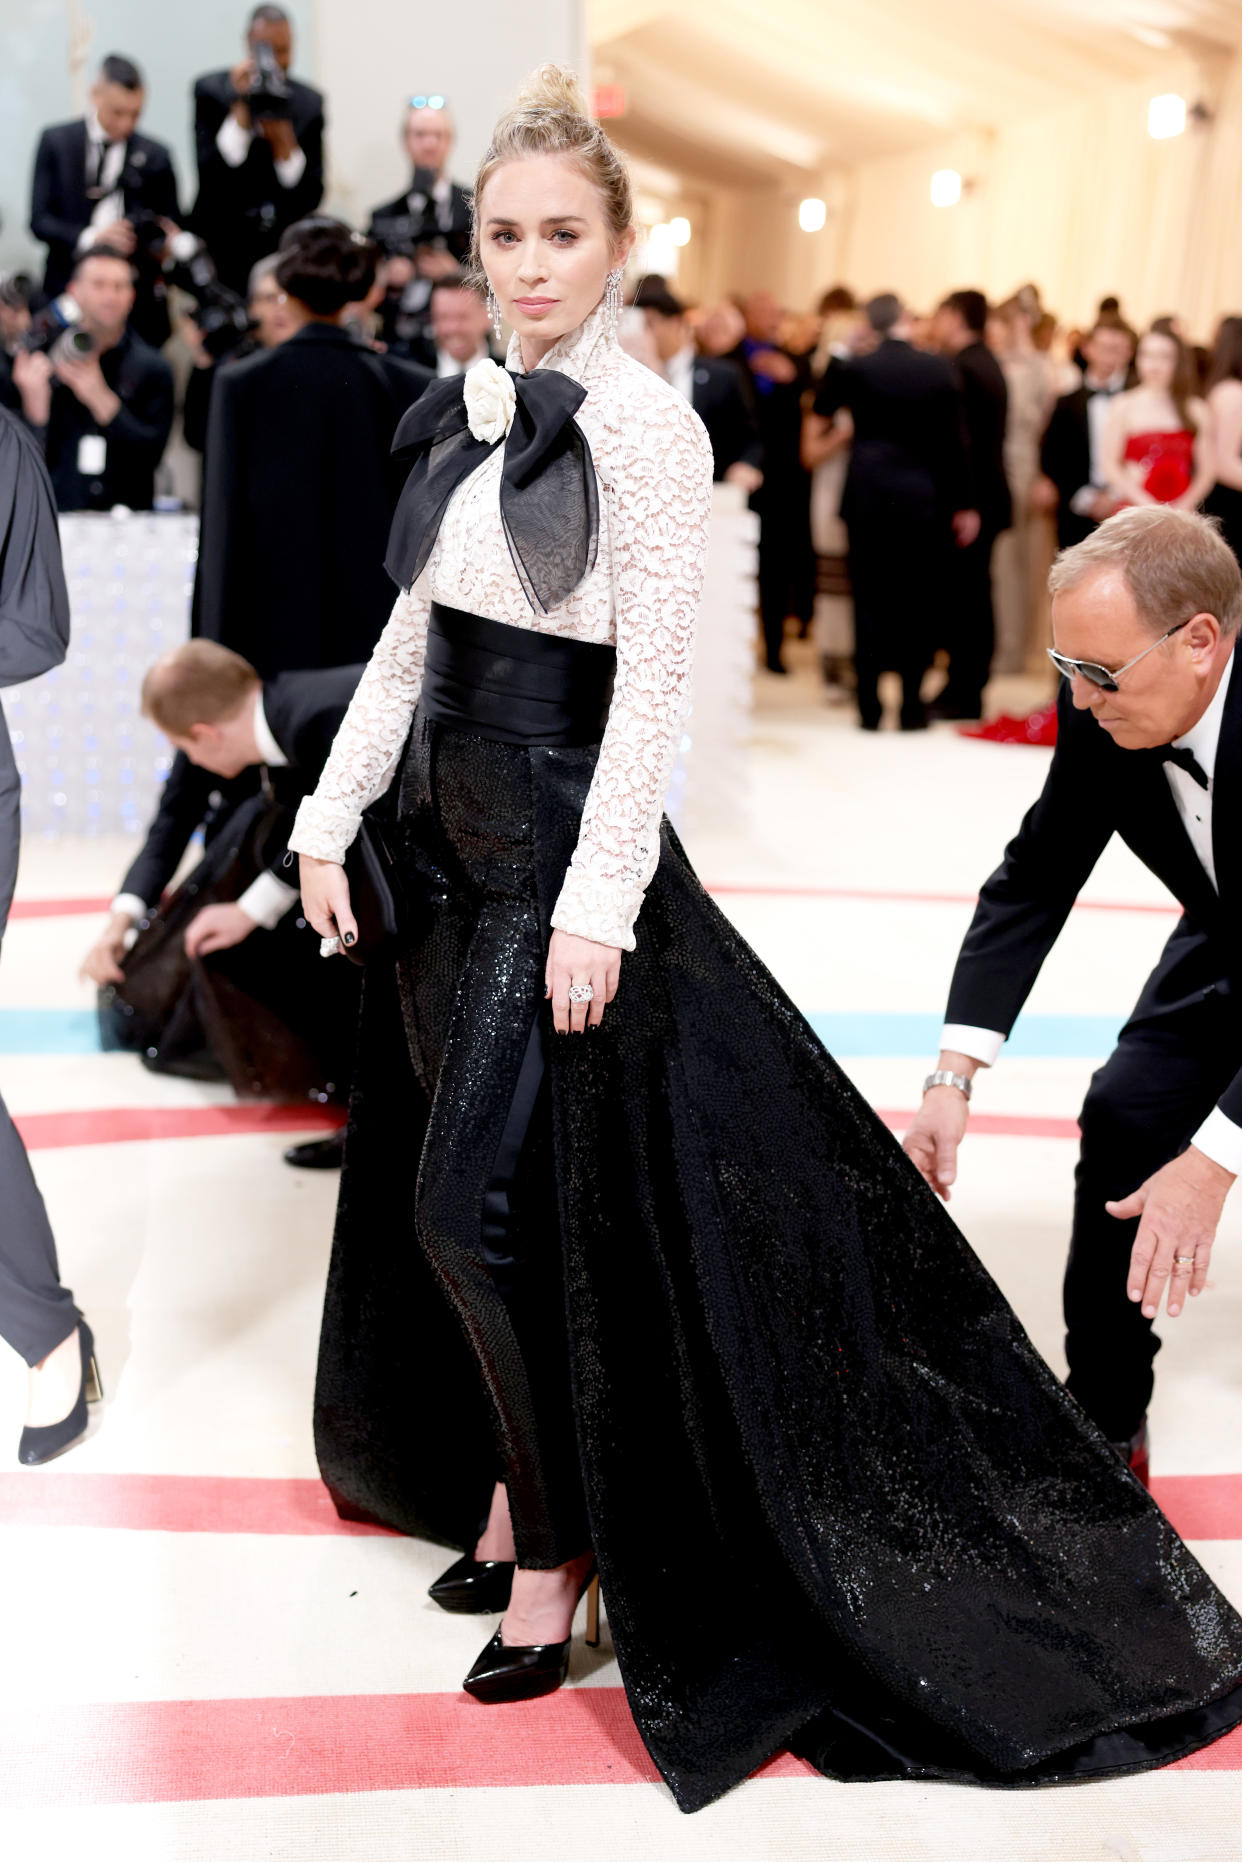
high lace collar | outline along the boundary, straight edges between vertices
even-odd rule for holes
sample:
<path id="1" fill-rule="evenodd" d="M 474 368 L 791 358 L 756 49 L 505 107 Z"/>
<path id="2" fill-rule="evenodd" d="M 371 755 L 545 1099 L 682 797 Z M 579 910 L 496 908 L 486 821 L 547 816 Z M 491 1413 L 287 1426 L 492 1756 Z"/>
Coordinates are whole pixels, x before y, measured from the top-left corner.
<path id="1" fill-rule="evenodd" d="M 581 324 L 560 338 L 536 365 L 536 370 L 554 369 L 584 384 L 610 349 L 616 348 L 615 330 L 603 299 Z M 525 373 L 522 360 L 520 337 L 516 334 L 511 336 L 505 364 L 514 373 Z"/>

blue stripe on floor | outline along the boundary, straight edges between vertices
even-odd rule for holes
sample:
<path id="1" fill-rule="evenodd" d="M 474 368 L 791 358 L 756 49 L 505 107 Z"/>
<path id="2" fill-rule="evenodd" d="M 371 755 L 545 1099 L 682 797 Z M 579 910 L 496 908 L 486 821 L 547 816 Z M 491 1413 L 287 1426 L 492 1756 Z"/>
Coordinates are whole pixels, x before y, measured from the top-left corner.
<path id="1" fill-rule="evenodd" d="M 928 1057 L 937 1052 L 943 1018 L 934 1013 L 819 1011 L 807 1017 L 831 1052 L 847 1058 Z M 93 1009 L 7 1008 L 0 1010 L 0 1054 L 51 1055 L 89 1054 L 99 1051 L 98 1023 Z M 1101 1058 L 1111 1050 L 1123 1018 L 1117 1015 L 1091 1016 L 1032 1014 L 1021 1019 L 1005 1052 L 1021 1058 Z"/>

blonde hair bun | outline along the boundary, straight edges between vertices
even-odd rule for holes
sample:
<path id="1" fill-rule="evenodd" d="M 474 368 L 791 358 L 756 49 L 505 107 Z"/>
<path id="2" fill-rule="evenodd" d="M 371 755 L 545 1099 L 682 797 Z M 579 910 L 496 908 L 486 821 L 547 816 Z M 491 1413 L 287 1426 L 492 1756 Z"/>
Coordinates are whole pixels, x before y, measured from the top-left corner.
<path id="1" fill-rule="evenodd" d="M 516 111 L 543 111 L 589 118 L 591 110 L 577 74 L 568 68 L 552 63 L 545 63 L 529 74 L 519 90 L 515 103 Z"/>

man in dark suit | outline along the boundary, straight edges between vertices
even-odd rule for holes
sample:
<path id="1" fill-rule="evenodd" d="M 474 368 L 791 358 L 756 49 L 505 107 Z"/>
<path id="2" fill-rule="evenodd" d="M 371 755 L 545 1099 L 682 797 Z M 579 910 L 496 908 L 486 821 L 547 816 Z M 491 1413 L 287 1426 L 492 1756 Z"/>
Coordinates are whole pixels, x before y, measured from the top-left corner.
<path id="1" fill-rule="evenodd" d="M 263 866 L 237 898 L 205 903 L 192 917 L 183 936 L 186 956 L 193 960 L 232 950 L 261 932 L 282 934 L 262 940 L 247 969 L 248 993 L 260 1000 L 282 1001 L 278 985 L 299 946 L 302 957 L 310 947 L 303 933 L 295 938 L 298 892 L 284 861 L 296 806 L 316 785 L 364 667 L 358 664 L 314 671 L 282 673 L 264 682 L 242 657 L 211 642 L 195 640 L 169 652 L 149 670 L 143 685 L 143 712 L 163 730 L 177 753 L 144 845 L 126 873 L 103 933 L 83 960 L 82 974 L 101 988 L 125 984 L 122 960 L 132 932 L 157 910 L 198 828 L 206 830 L 207 854 L 202 865 L 202 892 L 209 900 L 213 889 L 212 846 L 236 810 L 260 790 L 260 776 L 270 800 L 281 807 L 282 820 L 266 838 Z M 288 1161 L 316 1165 L 339 1161 L 338 1139 L 293 1148 Z M 329 1065 L 339 1088 L 347 1058 L 335 1053 Z M 325 1009 L 323 1033 L 332 1037 L 331 1016 Z M 340 978 L 322 979 L 335 988 Z"/>
<path id="2" fill-rule="evenodd" d="M 685 307 L 661 277 L 653 274 L 640 280 L 632 304 L 644 312 L 647 328 L 666 378 L 690 403 L 706 427 L 712 445 L 715 481 L 738 484 L 749 495 L 759 490 L 763 481 L 763 454 L 751 385 L 731 363 L 697 354 Z"/>
<path id="3" fill-rule="evenodd" d="M 278 346 L 220 370 L 213 387 L 208 421 L 195 625 L 198 632 L 243 654 L 267 678 L 284 671 L 349 663 L 370 656 L 393 605 L 394 591 L 383 565 L 390 523 L 405 473 L 390 453 L 399 419 L 432 378 L 429 371 L 359 345 L 334 321 L 313 319 L 291 294 L 286 310 L 301 317 L 301 327 Z"/>
<path id="4" fill-rule="evenodd" d="M 431 296 L 437 281 L 456 278 L 470 250 L 473 200 L 470 190 L 452 180 L 448 169 L 456 135 L 446 100 L 440 95 L 411 96 L 402 125 L 402 143 L 413 172 L 409 186 L 398 196 L 377 206 L 371 214 L 369 233 L 386 255 L 382 274 L 386 293 L 380 307 L 380 335 L 392 353 L 434 368 L 434 338 L 430 330 Z"/>
<path id="5" fill-rule="evenodd" d="M 830 364 L 814 402 L 814 418 L 829 423 L 846 407 L 853 419 L 853 439 L 841 510 L 849 535 L 849 568 L 855 608 L 855 657 L 860 723 L 865 730 L 878 730 L 882 716 L 878 687 L 879 673 L 891 667 L 903 681 L 901 728 L 920 729 L 927 723 L 920 685 L 935 649 L 939 619 L 938 594 L 951 570 L 956 530 L 970 535 L 969 480 L 961 392 L 948 362 L 911 347 L 909 319 L 898 297 L 885 293 L 867 303 L 866 316 L 880 343 L 870 354 Z"/>
<path id="6" fill-rule="evenodd" d="M 983 891 L 954 973 L 940 1057 L 904 1146 L 928 1180 L 947 1199 L 966 1122 L 970 1077 L 995 1060 L 1085 881 L 1115 832 L 1185 907 L 1108 1063 L 1095 1075 L 1082 1110 L 1074 1221 L 1065 1291 L 1069 1390 L 1140 1473 L 1146 1462 L 1145 1421 L 1158 1343 L 1151 1329 L 1166 1290 L 1170 1318 L 1206 1286 L 1210 1253 L 1225 1197 L 1242 1164 L 1242 736 L 1242 682 L 1234 663 L 1242 593 L 1238 561 L 1207 519 L 1163 505 L 1123 510 L 1060 559 L 1050 575 L 1055 653 L 1063 674 L 1057 746 L 1043 790 Z"/>
<path id="7" fill-rule="evenodd" d="M 1119 507 L 1106 488 L 1101 455 L 1103 426 L 1110 397 L 1126 389 L 1134 352 L 1134 334 L 1120 322 L 1100 322 L 1090 331 L 1083 344 L 1085 368 L 1081 386 L 1058 399 L 1041 444 L 1042 483 L 1037 483 L 1036 494 L 1044 508 L 1055 510 L 1059 546 L 1064 549 L 1079 543 Z"/>
<path id="8" fill-rule="evenodd" d="M 935 313 L 933 333 L 938 349 L 952 360 L 962 389 L 972 482 L 970 505 L 978 514 L 978 531 L 972 542 L 959 535 L 960 548 L 954 557 L 955 573 L 949 638 L 950 664 L 948 682 L 930 709 L 934 717 L 957 720 L 978 719 L 982 714 L 984 689 L 988 681 L 996 638 L 991 585 L 991 556 L 996 539 L 1012 522 L 1012 507 L 1003 454 L 1009 395 L 1002 370 L 983 339 L 989 310 L 983 292 L 963 289 L 948 296 Z"/>
<path id="9" fill-rule="evenodd" d="M 199 77 L 194 88 L 194 121 L 199 191 L 192 217 L 193 228 L 206 243 L 222 283 L 244 295 L 253 264 L 276 249 L 286 228 L 316 210 L 323 195 L 324 100 L 318 91 L 288 75 L 293 53 L 293 32 L 288 16 L 278 5 L 260 5 L 251 13 L 247 31 L 248 55 L 236 67 Z"/>
<path id="10" fill-rule="evenodd" d="M 173 417 L 173 379 L 168 363 L 129 328 L 135 292 L 132 264 L 127 257 L 100 244 L 78 256 L 67 290 L 82 310 L 78 328 L 94 339 L 93 351 L 82 360 L 50 353 L 22 351 L 14 358 L 13 373 L 27 422 L 40 436 L 60 511 L 108 510 L 119 504 L 134 510 L 150 510 L 154 499 L 154 476 L 168 439 Z"/>
<path id="11" fill-rule="evenodd" d="M 441 379 L 464 373 L 479 360 L 492 360 L 503 364 L 503 354 L 494 342 L 485 304 L 479 292 L 458 274 L 435 281 L 429 307 L 429 332 L 434 372 Z"/>
<path id="12" fill-rule="evenodd" d="M 163 248 L 180 215 L 172 156 L 166 145 L 138 133 L 137 126 L 145 100 L 144 80 L 136 64 L 116 54 L 104 59 L 91 92 L 91 109 L 86 118 L 44 129 L 37 148 L 32 185 L 31 232 L 48 247 L 43 290 L 50 300 L 65 291 L 77 257 L 99 241 L 133 259 L 137 274 L 137 291 L 131 325 L 152 347 L 161 348 L 171 333 L 161 263 Z"/>
<path id="13" fill-rule="evenodd" d="M 759 594 L 767 670 L 784 674 L 783 647 L 786 620 L 792 614 L 805 634 L 813 620 L 816 568 L 810 529 L 810 476 L 801 461 L 802 397 L 811 384 L 810 355 L 797 355 L 782 347 L 779 340 L 785 315 L 779 303 L 770 292 L 754 292 L 745 300 L 746 333 L 739 347 L 753 384 L 764 462 L 764 483 L 752 497 L 752 508 L 759 514 Z"/>

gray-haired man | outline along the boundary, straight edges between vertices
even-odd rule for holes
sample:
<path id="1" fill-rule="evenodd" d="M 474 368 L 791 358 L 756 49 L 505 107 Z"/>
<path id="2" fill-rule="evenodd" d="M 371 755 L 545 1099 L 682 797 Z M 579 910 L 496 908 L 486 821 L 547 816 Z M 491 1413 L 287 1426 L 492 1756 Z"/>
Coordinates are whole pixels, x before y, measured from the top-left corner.
<path id="1" fill-rule="evenodd" d="M 1185 910 L 1109 1059 L 1093 1079 L 1081 1116 L 1082 1139 L 1065 1295 L 1070 1390 L 1142 1477 L 1146 1469 L 1146 1414 L 1159 1342 L 1151 1329 L 1165 1291 L 1170 1318 L 1206 1286 L 1211 1249 L 1226 1197 L 1242 1162 L 1242 682 L 1234 672 L 1234 645 L 1242 609 L 1239 565 L 1209 519 L 1160 505 L 1125 510 L 1057 559 L 1052 572 L 1054 659 L 1063 674 L 1058 743 L 1043 791 L 984 889 L 954 973 L 940 1060 L 904 1147 L 928 1180 L 947 1200 L 967 1119 L 968 1082 L 979 1066 L 993 1064 L 1081 888 L 1115 832 L 1180 900 Z"/>

